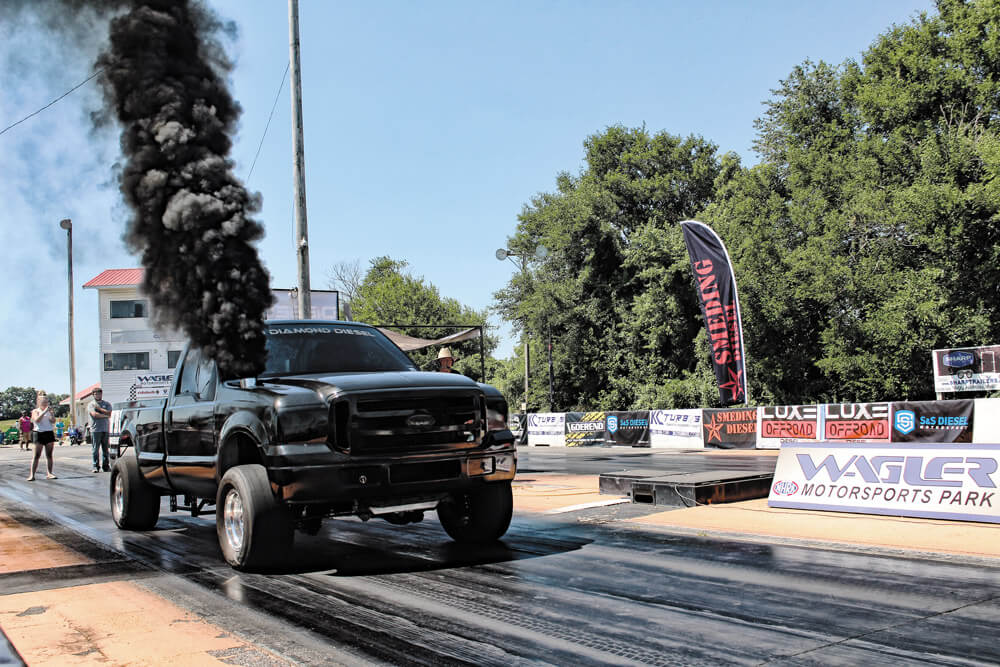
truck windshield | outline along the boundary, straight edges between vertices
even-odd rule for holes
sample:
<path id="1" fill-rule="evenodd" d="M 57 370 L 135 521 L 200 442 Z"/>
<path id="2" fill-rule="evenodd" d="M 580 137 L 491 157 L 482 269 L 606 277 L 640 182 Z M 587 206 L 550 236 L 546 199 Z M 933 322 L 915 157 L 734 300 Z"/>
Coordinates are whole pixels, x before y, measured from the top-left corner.
<path id="1" fill-rule="evenodd" d="M 411 360 L 380 332 L 374 328 L 316 323 L 307 325 L 301 324 L 269 324 L 266 329 L 267 362 L 261 377 L 292 374 L 404 371 L 417 370 Z"/>

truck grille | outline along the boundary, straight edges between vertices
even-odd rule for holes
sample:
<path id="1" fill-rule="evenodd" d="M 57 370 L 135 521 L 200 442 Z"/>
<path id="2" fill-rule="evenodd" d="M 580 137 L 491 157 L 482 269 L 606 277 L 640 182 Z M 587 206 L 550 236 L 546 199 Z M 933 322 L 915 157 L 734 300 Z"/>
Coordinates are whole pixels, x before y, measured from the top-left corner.
<path id="1" fill-rule="evenodd" d="M 335 448 L 358 455 L 372 455 L 427 452 L 473 448 L 481 443 L 485 422 L 484 402 L 477 392 L 462 391 L 431 394 L 422 391 L 417 395 L 405 392 L 355 397 L 347 401 L 342 399 L 331 404 L 331 431 L 328 439 Z"/>

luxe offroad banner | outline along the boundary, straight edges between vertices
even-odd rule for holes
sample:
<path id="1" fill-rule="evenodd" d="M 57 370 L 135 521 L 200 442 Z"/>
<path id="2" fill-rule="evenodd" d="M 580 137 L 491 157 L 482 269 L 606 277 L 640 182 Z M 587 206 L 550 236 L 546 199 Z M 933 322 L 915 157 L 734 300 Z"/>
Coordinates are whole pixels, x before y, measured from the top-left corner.
<path id="1" fill-rule="evenodd" d="M 741 320 L 736 283 L 727 251 L 722 241 L 712 229 L 700 222 L 689 220 L 680 223 L 691 262 L 698 295 L 712 351 L 711 355 L 719 388 L 721 405 L 726 406 L 741 403 L 749 405 L 746 389 L 745 364 Z"/>

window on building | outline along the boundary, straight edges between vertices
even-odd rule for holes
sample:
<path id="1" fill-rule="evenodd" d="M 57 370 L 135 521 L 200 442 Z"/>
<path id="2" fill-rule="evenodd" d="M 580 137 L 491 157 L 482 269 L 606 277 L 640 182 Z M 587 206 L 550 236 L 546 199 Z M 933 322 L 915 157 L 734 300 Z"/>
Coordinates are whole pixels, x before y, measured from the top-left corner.
<path id="1" fill-rule="evenodd" d="M 147 305 L 146 300 L 113 300 L 110 302 L 111 310 L 110 318 L 114 319 L 127 318 L 144 318 L 148 316 Z"/>
<path id="2" fill-rule="evenodd" d="M 130 352 L 128 353 L 106 353 L 104 356 L 104 371 L 130 370 L 150 370 L 149 352 Z"/>
<path id="3" fill-rule="evenodd" d="M 178 350 L 171 350 L 167 352 L 167 365 L 168 369 L 175 369 L 180 359 L 180 356 L 182 351 Z"/>

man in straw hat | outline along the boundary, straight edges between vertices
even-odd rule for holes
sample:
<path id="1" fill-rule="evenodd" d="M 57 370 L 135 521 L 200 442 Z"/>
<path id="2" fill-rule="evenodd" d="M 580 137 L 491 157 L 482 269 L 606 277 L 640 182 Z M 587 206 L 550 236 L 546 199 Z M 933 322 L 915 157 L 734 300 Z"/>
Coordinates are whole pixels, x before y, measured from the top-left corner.
<path id="1" fill-rule="evenodd" d="M 439 372 L 462 374 L 451 367 L 454 362 L 451 351 L 448 347 L 443 347 L 439 352 L 437 359 L 439 367 Z"/>

